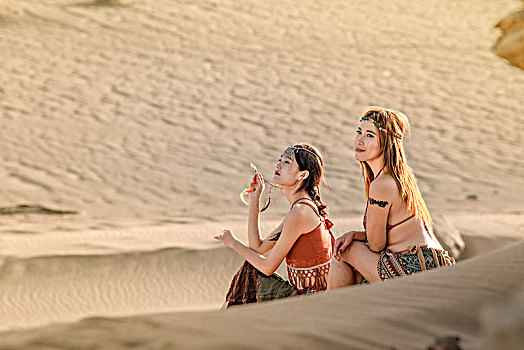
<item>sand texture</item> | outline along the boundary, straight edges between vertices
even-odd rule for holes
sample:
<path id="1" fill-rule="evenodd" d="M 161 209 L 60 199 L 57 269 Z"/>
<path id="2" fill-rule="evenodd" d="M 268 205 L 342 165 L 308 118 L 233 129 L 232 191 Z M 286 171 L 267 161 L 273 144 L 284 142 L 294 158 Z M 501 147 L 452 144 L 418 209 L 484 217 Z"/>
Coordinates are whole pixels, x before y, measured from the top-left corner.
<path id="1" fill-rule="evenodd" d="M 0 31 L 0 95 L 3 168 L 0 195 L 5 204 L 37 203 L 105 218 L 141 218 L 206 217 L 246 213 L 236 194 L 246 185 L 252 160 L 264 174 L 272 174 L 273 162 L 287 144 L 299 141 L 312 142 L 322 150 L 327 162 L 326 176 L 334 192 L 324 194 L 333 212 L 361 211 L 363 196 L 358 167 L 352 159 L 352 142 L 359 111 L 363 105 L 378 104 L 400 109 L 411 118 L 413 133 L 406 147 L 429 206 L 458 210 L 518 209 L 524 189 L 522 148 L 524 75 L 498 58 L 489 48 L 500 32 L 492 26 L 520 3 L 512 1 L 460 1 L 450 4 L 432 0 L 420 7 L 405 2 L 361 1 L 355 2 L 333 1 L 321 4 L 314 1 L 278 2 L 132 1 L 126 6 L 89 6 L 80 2 L 59 0 L 50 2 L 24 0 L 3 2 Z"/>
<path id="2" fill-rule="evenodd" d="M 513 25 L 494 27 L 501 19 L 520 10 L 521 2 L 512 0 L 444 1 L 299 1 L 37 0 L 0 0 L 0 185 L 0 349 L 68 349 L 291 348 L 424 349 L 438 337 L 458 335 L 466 349 L 520 348 L 524 289 L 522 272 L 524 225 L 524 72 L 499 58 L 491 48 L 503 31 L 509 32 Z M 328 186 L 320 193 L 330 209 L 335 235 L 360 227 L 365 194 L 358 165 L 353 156 L 353 137 L 362 105 L 381 105 L 403 111 L 410 119 L 412 132 L 406 143 L 408 158 L 431 212 L 446 222 L 443 229 L 459 233 L 459 265 L 395 281 L 218 312 L 231 278 L 243 259 L 211 238 L 227 226 L 245 240 L 247 208 L 237 196 L 249 183 L 252 161 L 266 177 L 273 173 L 275 160 L 288 144 L 299 142 L 313 143 L 323 152 Z M 262 215 L 264 233 L 272 229 L 287 210 L 288 203 L 275 192 L 270 209 Z"/>
<path id="3" fill-rule="evenodd" d="M 93 349 L 101 344 L 110 349 L 145 348 L 155 349 L 174 348 L 212 348 L 223 349 L 248 347 L 253 349 L 280 348 L 307 348 L 410 349 L 422 349 L 438 336 L 459 334 L 465 348 L 477 348 L 486 344 L 486 328 L 489 337 L 501 330 L 500 324 L 492 328 L 484 326 L 486 304 L 508 305 L 520 296 L 524 274 L 520 267 L 524 262 L 524 242 L 497 251 L 465 261 L 452 268 L 446 268 L 396 280 L 363 287 L 351 287 L 311 297 L 299 297 L 286 300 L 236 308 L 223 312 L 219 311 L 153 315 L 129 318 L 93 318 L 67 325 L 56 325 L 32 331 L 4 334 L 1 349 L 29 348 L 34 349 L 46 349 L 55 347 L 63 349 Z M 520 312 L 524 310 L 519 302 L 519 309 L 512 308 L 511 312 Z M 485 274 L 495 268 L 497 273 Z"/>

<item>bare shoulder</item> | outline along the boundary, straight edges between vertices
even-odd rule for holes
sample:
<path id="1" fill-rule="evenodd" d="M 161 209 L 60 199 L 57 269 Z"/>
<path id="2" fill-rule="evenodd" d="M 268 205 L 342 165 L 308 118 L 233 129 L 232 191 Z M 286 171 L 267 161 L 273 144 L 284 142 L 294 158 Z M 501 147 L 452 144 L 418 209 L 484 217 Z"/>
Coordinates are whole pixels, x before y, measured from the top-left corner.
<path id="1" fill-rule="evenodd" d="M 397 185 L 394 179 L 391 175 L 387 174 L 383 174 L 370 183 L 369 192 L 370 197 L 374 197 L 374 196 L 382 198 L 394 198 L 398 196 L 399 192 Z"/>
<path id="2" fill-rule="evenodd" d="M 315 228 L 318 224 L 319 219 L 317 215 L 311 207 L 306 204 L 297 203 L 291 209 L 286 216 L 284 221 L 284 225 L 289 227 L 291 226 L 300 233 L 308 232 Z"/>
<path id="3" fill-rule="evenodd" d="M 289 211 L 288 215 L 294 218 L 295 219 L 302 220 L 306 220 L 309 218 L 316 219 L 317 217 L 316 213 L 314 211 L 309 205 L 305 204 L 299 202 L 295 204 L 291 210 Z"/>

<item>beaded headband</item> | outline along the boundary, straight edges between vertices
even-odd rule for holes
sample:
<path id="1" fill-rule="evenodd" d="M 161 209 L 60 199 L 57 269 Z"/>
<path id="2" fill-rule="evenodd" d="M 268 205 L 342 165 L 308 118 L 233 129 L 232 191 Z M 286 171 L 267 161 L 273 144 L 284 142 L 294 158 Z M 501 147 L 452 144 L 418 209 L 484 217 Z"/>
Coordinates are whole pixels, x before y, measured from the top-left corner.
<path id="1" fill-rule="evenodd" d="M 291 145 L 284 151 L 285 152 L 281 155 L 286 158 L 292 159 L 292 155 L 293 153 L 297 153 L 299 150 L 303 150 L 308 152 L 316 157 L 319 157 L 319 155 L 308 149 L 300 146 L 295 146 Z"/>
<path id="2" fill-rule="evenodd" d="M 402 136 L 396 133 L 394 133 L 382 127 L 380 123 L 377 122 L 373 119 L 367 116 L 362 116 L 360 121 L 369 121 L 375 125 L 379 130 L 395 137 L 402 139 Z"/>

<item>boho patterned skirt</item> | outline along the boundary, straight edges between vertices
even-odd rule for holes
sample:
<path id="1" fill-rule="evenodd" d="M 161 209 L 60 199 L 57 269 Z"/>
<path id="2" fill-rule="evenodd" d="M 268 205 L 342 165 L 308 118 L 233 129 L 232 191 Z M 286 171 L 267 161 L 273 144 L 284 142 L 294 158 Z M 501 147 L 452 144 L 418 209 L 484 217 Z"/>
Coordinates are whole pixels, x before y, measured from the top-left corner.
<path id="1" fill-rule="evenodd" d="M 234 276 L 227 294 L 226 299 L 228 306 L 245 304 L 277 299 L 289 297 L 294 294 L 295 290 L 291 283 L 275 273 L 269 276 L 265 275 L 252 266 L 249 262 L 245 261 L 239 270 Z"/>
<path id="2" fill-rule="evenodd" d="M 392 252 L 387 249 L 381 251 L 377 266 L 378 274 L 381 280 L 385 280 L 408 275 L 415 273 L 437 268 L 443 266 L 455 265 L 455 259 L 449 256 L 448 252 L 439 249 L 431 248 L 424 246 L 414 246 L 411 250 L 400 252 Z M 362 277 L 360 284 L 369 284 L 369 281 Z"/>

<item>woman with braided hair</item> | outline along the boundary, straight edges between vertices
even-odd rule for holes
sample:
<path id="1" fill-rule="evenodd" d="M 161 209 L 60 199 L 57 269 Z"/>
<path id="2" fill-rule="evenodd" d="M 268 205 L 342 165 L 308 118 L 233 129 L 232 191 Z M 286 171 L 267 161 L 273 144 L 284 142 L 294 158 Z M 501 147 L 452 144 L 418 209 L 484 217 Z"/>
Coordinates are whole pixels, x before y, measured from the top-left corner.
<path id="1" fill-rule="evenodd" d="M 334 289 L 357 283 L 368 283 L 406 275 L 446 265 L 454 264 L 454 260 L 443 249 L 431 229 L 431 218 L 417 185 L 415 177 L 407 163 L 403 145 L 403 138 L 409 127 L 408 119 L 403 113 L 379 107 L 369 107 L 363 113 L 354 139 L 355 157 L 360 163 L 362 174 L 365 180 L 365 191 L 367 201 L 363 223 L 365 231 L 349 231 L 336 240 L 334 254 L 328 279 L 328 289 Z"/>
<path id="2" fill-rule="evenodd" d="M 320 198 L 319 188 L 323 178 L 323 160 L 321 154 L 315 147 L 305 144 L 297 144 L 287 148 L 278 160 L 272 181 L 280 186 L 291 208 L 279 225 L 263 239 L 261 235 L 259 217 L 260 198 L 263 191 L 265 181 L 257 171 L 251 180 L 249 190 L 248 245 L 239 240 L 230 230 L 226 229 L 215 238 L 241 255 L 246 261 L 234 277 L 226 297 L 225 307 L 235 305 L 275 299 L 296 295 L 315 293 L 327 289 L 327 277 L 333 252 L 334 238 L 330 231 L 332 224 L 327 218 L 327 207 Z M 274 272 L 285 258 L 290 281 L 285 280 Z M 267 256 L 262 255 L 270 251 Z"/>

